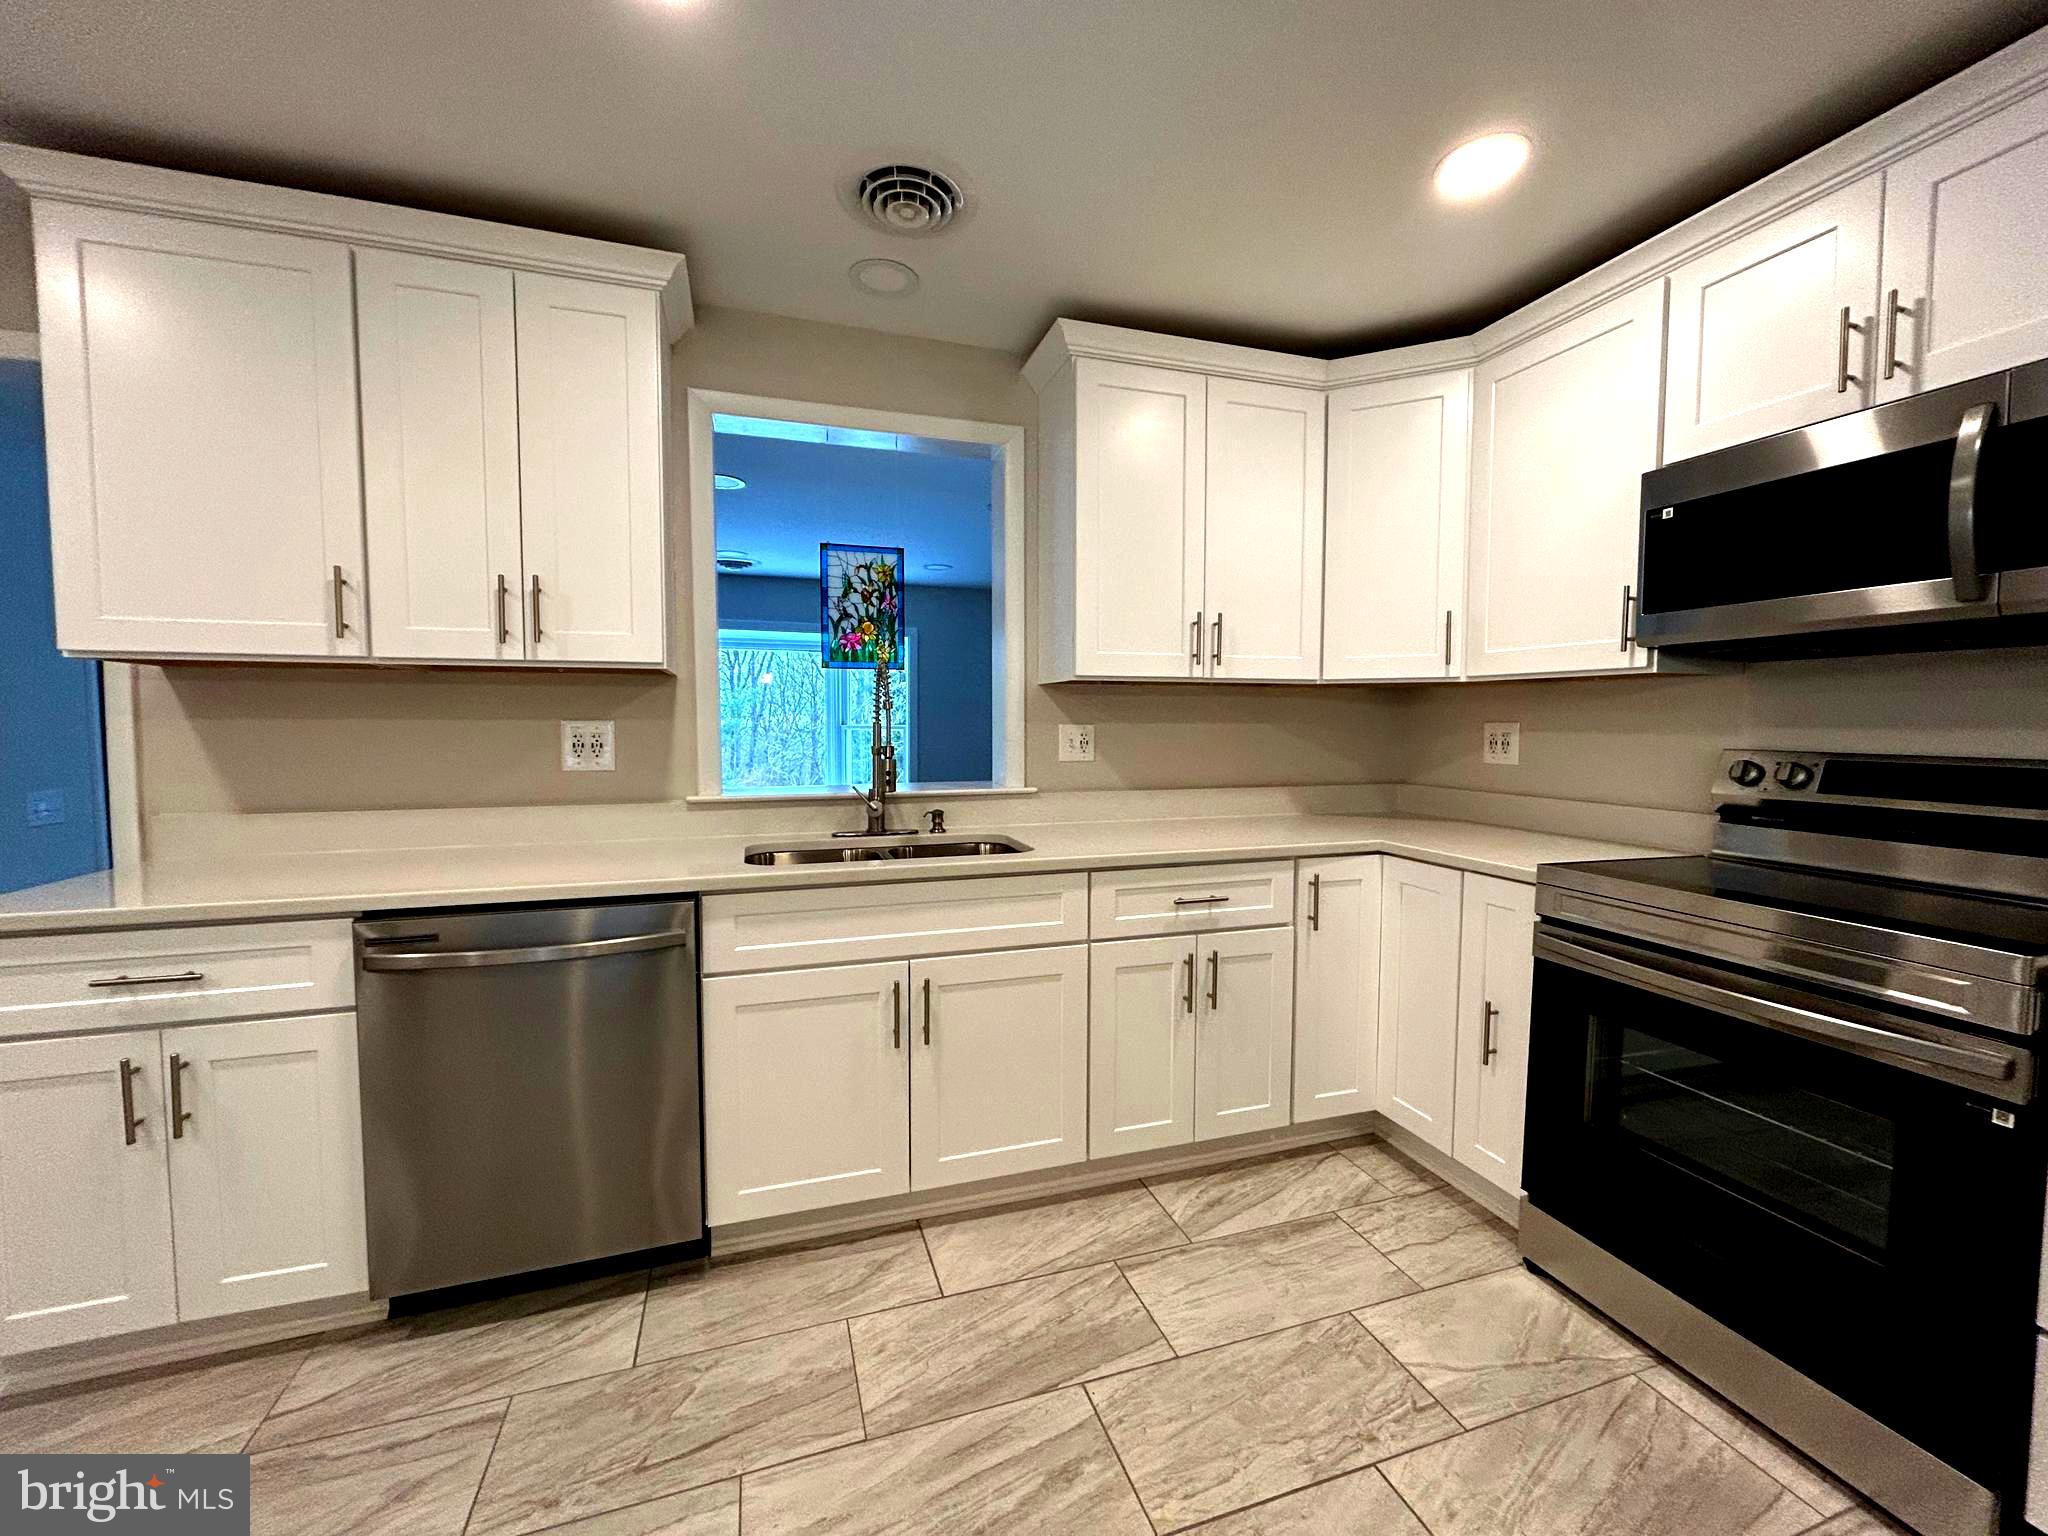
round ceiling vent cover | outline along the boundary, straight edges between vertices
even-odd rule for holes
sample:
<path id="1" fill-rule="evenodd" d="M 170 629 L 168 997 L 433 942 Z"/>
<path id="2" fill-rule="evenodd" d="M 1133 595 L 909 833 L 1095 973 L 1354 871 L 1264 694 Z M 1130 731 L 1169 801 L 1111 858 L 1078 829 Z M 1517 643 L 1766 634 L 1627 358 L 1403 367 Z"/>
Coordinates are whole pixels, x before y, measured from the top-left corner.
<path id="1" fill-rule="evenodd" d="M 935 171 L 911 165 L 888 165 L 870 171 L 860 179 L 856 194 L 857 203 L 867 219 L 892 233 L 915 236 L 937 234 L 961 213 L 965 199 L 955 182 Z"/>

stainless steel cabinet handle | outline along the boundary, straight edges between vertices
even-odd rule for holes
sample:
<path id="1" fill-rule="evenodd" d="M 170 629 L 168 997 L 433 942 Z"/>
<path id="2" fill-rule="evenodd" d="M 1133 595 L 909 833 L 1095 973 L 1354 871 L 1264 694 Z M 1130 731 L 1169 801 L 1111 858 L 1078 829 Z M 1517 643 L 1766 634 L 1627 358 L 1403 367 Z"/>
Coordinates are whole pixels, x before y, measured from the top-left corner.
<path id="1" fill-rule="evenodd" d="M 498 640 L 501 645 L 509 643 L 511 638 L 509 629 L 508 610 L 509 583 L 507 577 L 501 573 L 496 577 L 496 604 Z"/>
<path id="2" fill-rule="evenodd" d="M 1223 624 L 1223 614 L 1219 610 L 1214 616 L 1212 622 L 1212 643 L 1211 658 L 1213 667 L 1220 667 L 1222 663 L 1221 643 Z"/>
<path id="3" fill-rule="evenodd" d="M 1444 617 L 1444 664 L 1447 670 L 1453 664 L 1453 610 L 1446 609 Z"/>
<path id="4" fill-rule="evenodd" d="M 1966 602 L 1981 601 L 1986 594 L 1986 582 L 1979 565 L 1977 534 L 1977 487 L 1982 454 L 1987 436 L 1997 424 L 1998 409 L 1995 403 L 1983 402 L 1970 406 L 1962 417 L 1953 455 L 1949 487 L 1948 522 L 1949 555 L 1956 599 Z"/>
<path id="5" fill-rule="evenodd" d="M 182 1074 L 190 1065 L 179 1053 L 169 1055 L 168 1068 L 170 1103 L 171 1134 L 174 1139 L 183 1139 L 184 1125 L 193 1119 L 192 1113 L 183 1108 L 182 1083 Z"/>
<path id="6" fill-rule="evenodd" d="M 130 1058 L 122 1058 L 119 1065 L 125 1144 L 131 1146 L 137 1143 L 137 1130 L 145 1123 L 146 1117 L 135 1115 L 133 1079 L 142 1070 L 134 1066 Z"/>
<path id="7" fill-rule="evenodd" d="M 902 1048 L 902 982 L 892 982 L 892 1047 L 899 1050 Z"/>
<path id="8" fill-rule="evenodd" d="M 1191 621 L 1190 661 L 1192 666 L 1199 668 L 1202 661 L 1202 646 L 1203 614 L 1199 610 Z"/>
<path id="9" fill-rule="evenodd" d="M 1226 895 L 1211 894 L 1203 896 L 1180 896 L 1173 898 L 1173 906 L 1180 907 L 1210 905 L 1228 903 L 1231 898 Z"/>
<path id="10" fill-rule="evenodd" d="M 1889 381 L 1899 369 L 1910 373 L 1912 369 L 1898 358 L 1898 332 L 1899 318 L 1902 308 L 1910 310 L 1914 306 L 1902 306 L 1899 301 L 1899 290 L 1895 288 L 1887 292 L 1885 311 L 1885 333 L 1882 377 Z"/>
<path id="11" fill-rule="evenodd" d="M 1308 927 L 1312 932 L 1319 931 L 1320 919 L 1320 874 L 1310 876 L 1309 889 L 1310 897 L 1307 918 Z"/>
<path id="12" fill-rule="evenodd" d="M 923 1043 L 928 1046 L 932 1043 L 932 981 L 927 975 L 922 982 L 923 1034 Z"/>
<path id="13" fill-rule="evenodd" d="M 1196 961 L 1194 953 L 1191 949 L 1183 958 L 1185 969 L 1182 1003 L 1184 1012 L 1192 1014 L 1195 1008 L 1195 969 Z"/>
<path id="14" fill-rule="evenodd" d="M 190 969 L 178 972 L 132 976 L 124 973 L 109 977 L 87 979 L 86 985 L 90 988 L 112 988 L 196 981 L 204 980 L 205 972 Z"/>
<path id="15" fill-rule="evenodd" d="M 344 591 L 347 584 L 342 568 L 339 564 L 332 566 L 332 597 L 334 632 L 335 639 L 344 638 L 349 630 L 344 611 Z"/>
<path id="16" fill-rule="evenodd" d="M 1619 650 L 1625 654 L 1632 648 L 1633 640 L 1631 629 L 1631 621 L 1634 605 L 1634 597 L 1632 585 L 1625 585 L 1622 594 L 1621 627 Z"/>
<path id="17" fill-rule="evenodd" d="M 1495 1042 L 1495 1022 L 1499 1015 L 1499 1010 L 1489 1001 L 1485 1001 L 1483 1005 L 1482 1024 L 1482 1041 L 1481 1062 L 1482 1066 L 1487 1066 L 1498 1052 Z"/>
<path id="18" fill-rule="evenodd" d="M 1853 323 L 1851 306 L 1844 305 L 1840 310 L 1839 323 L 1837 379 L 1837 393 L 1846 393 L 1852 382 L 1860 382 L 1851 371 L 1851 333 L 1860 329 Z"/>
<path id="19" fill-rule="evenodd" d="M 541 609 L 542 587 L 541 579 L 538 574 L 531 576 L 531 589 L 530 606 L 531 612 L 530 639 L 536 643 L 542 638 Z"/>
<path id="20" fill-rule="evenodd" d="M 1220 983 L 1220 952 L 1211 948 L 1208 958 L 1208 984 L 1206 998 L 1208 1006 L 1212 1011 L 1219 1007 Z"/>

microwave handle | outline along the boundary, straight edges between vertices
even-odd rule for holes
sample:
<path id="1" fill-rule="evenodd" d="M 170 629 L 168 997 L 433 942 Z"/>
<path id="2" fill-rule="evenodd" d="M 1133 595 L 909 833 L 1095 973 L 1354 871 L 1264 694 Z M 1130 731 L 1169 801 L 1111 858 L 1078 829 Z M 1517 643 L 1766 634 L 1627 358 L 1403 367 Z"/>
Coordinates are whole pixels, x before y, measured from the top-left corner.
<path id="1" fill-rule="evenodd" d="M 1979 602 L 1986 596 L 1986 581 L 1979 564 L 1977 532 L 1977 497 L 1982 455 L 1987 437 L 1997 422 L 1997 404 L 1982 401 L 1965 410 L 1956 438 L 1949 485 L 1948 514 L 1949 553 L 1956 600 L 1963 602 Z"/>

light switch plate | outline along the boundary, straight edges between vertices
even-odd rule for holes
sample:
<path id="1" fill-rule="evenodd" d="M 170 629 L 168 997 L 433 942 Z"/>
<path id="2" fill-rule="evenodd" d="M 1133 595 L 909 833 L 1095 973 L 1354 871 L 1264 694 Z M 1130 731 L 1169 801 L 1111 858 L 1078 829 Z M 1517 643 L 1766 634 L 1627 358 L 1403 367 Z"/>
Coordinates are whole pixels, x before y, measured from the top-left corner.
<path id="1" fill-rule="evenodd" d="M 1496 722 L 1483 725 L 1483 762 L 1493 765 L 1517 765 L 1519 761 L 1519 723 L 1502 723 Z"/>
<path id="2" fill-rule="evenodd" d="M 1059 741 L 1058 760 L 1062 762 L 1092 762 L 1095 758 L 1095 726 L 1087 724 L 1062 724 L 1059 729 Z"/>
<path id="3" fill-rule="evenodd" d="M 561 721 L 561 766 L 564 771 L 612 771 L 615 767 L 614 736 L 614 721 Z"/>

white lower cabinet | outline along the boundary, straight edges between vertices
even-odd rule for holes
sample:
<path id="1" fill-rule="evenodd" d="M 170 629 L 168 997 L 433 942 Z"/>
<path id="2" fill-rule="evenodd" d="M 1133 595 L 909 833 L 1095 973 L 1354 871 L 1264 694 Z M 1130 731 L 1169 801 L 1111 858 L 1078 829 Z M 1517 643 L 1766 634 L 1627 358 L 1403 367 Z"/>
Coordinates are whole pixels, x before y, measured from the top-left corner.
<path id="1" fill-rule="evenodd" d="M 1296 927 L 1293 1120 L 1302 1122 L 1364 1112 L 1375 1108 L 1377 1070 L 1382 860 L 1378 855 L 1352 855 L 1301 861 L 1296 882 L 1302 911 Z"/>
<path id="2" fill-rule="evenodd" d="M 908 965 L 894 962 L 706 979 L 702 987 L 706 1198 L 708 1220 L 713 1226 L 905 1192 L 909 1187 L 907 1032 Z"/>
<path id="3" fill-rule="evenodd" d="M 1098 1158 L 1186 1143 L 1193 1139 L 1194 1112 L 1196 941 L 1191 937 L 1157 937 L 1090 944 L 1090 1156 Z"/>
<path id="4" fill-rule="evenodd" d="M 158 1032 L 148 1031 L 0 1044 L 0 1354 L 39 1349 L 169 1324 L 176 1320 L 170 1193 L 165 1174 L 163 1083 L 158 1062 Z"/>
<path id="5" fill-rule="evenodd" d="M 1390 1120 L 1447 1154 L 1453 1150 L 1462 879 L 1459 872 L 1393 856 L 1383 859 L 1381 964 L 1379 982 L 1378 1107 Z"/>
<path id="6" fill-rule="evenodd" d="M 178 1317 L 189 1320 L 361 1291 L 367 1287 L 362 1154 L 354 1014 L 329 1014 L 168 1028 L 160 1035 L 176 1260 Z"/>
<path id="7" fill-rule="evenodd" d="M 1455 1107 L 1455 1157 L 1510 1195 L 1519 1195 L 1529 1045 L 1535 911 L 1533 886 L 1475 874 L 1464 875 Z"/>
<path id="8" fill-rule="evenodd" d="M 1196 1022 L 1194 1135 L 1199 1141 L 1285 1126 L 1290 1121 L 1293 1006 L 1293 931 L 1289 927 L 1220 932 L 1199 941 L 1200 961 L 1206 981 Z"/>
<path id="9" fill-rule="evenodd" d="M 910 963 L 915 1030 L 911 1046 L 911 1187 L 921 1189 L 1048 1168 L 1084 1160 L 1088 1152 L 1088 951 L 1083 945 L 921 959 Z"/>

